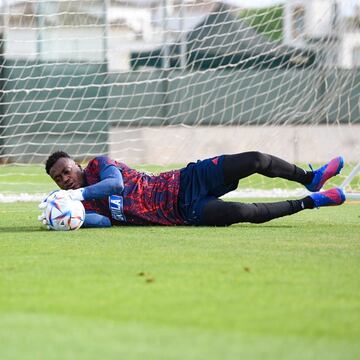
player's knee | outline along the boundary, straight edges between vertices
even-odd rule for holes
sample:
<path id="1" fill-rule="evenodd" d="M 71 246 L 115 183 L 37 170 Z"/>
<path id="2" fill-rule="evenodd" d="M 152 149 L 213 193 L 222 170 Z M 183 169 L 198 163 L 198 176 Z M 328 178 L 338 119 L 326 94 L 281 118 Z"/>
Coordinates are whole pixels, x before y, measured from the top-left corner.
<path id="1" fill-rule="evenodd" d="M 256 204 L 254 203 L 247 207 L 247 212 L 246 216 L 249 222 L 258 224 L 266 222 L 270 220 L 270 214 L 265 204 L 258 203 Z"/>
<path id="2" fill-rule="evenodd" d="M 247 213 L 246 215 L 247 209 L 247 204 L 238 203 L 234 202 L 235 203 L 229 202 L 224 210 L 223 215 L 224 219 L 226 219 L 225 221 L 225 225 L 230 225 L 236 223 L 245 222 L 247 218 Z"/>
<path id="3" fill-rule="evenodd" d="M 229 202 L 215 201 L 217 202 L 211 202 L 206 205 L 204 209 L 203 216 L 203 220 L 205 225 L 216 226 L 227 226 L 237 222 L 239 222 L 240 209 L 238 204 Z"/>
<path id="4" fill-rule="evenodd" d="M 233 214 L 228 214 L 229 218 L 233 217 L 232 220 L 233 222 L 247 222 L 260 224 L 269 221 L 269 215 L 267 209 L 262 204 L 258 204 L 252 203 L 253 204 L 241 203 L 234 203 L 228 210 Z M 236 221 L 235 220 L 236 217 Z"/>
<path id="5" fill-rule="evenodd" d="M 268 155 L 258 151 L 253 151 L 255 152 L 251 152 L 251 153 L 253 164 L 254 167 L 256 172 L 261 172 L 269 167 L 271 163 L 271 157 Z"/>
<path id="6" fill-rule="evenodd" d="M 231 225 L 237 223 L 247 222 L 254 223 L 261 223 L 265 222 L 269 220 L 266 208 L 264 208 L 258 204 L 251 204 L 236 202 L 221 202 L 223 203 L 210 204 L 204 208 L 204 224 L 214 226 L 226 226 Z"/>
<path id="7" fill-rule="evenodd" d="M 263 223 L 268 221 L 268 216 L 267 211 L 257 204 L 237 203 L 229 203 L 224 214 L 228 222 L 227 225 L 238 223 L 246 222 L 255 223 Z"/>

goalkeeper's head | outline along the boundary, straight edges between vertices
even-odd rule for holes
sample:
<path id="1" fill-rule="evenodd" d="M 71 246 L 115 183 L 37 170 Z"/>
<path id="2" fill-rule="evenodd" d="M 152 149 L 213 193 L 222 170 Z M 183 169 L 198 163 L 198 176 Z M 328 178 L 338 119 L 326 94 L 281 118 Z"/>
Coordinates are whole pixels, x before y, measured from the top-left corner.
<path id="1" fill-rule="evenodd" d="M 61 151 L 57 151 L 50 155 L 47 160 L 45 165 L 46 171 L 61 189 L 68 190 L 73 189 L 77 189 L 83 186 L 84 178 L 82 170 L 80 166 L 65 152 Z"/>

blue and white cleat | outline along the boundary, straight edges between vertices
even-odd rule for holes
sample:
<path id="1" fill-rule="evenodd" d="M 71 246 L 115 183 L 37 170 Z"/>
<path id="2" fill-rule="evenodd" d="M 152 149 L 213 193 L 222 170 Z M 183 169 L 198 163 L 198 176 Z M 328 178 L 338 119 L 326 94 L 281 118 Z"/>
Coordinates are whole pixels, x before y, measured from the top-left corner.
<path id="1" fill-rule="evenodd" d="M 319 191 L 327 180 L 340 173 L 340 172 L 344 166 L 344 158 L 340 156 L 333 159 L 329 162 L 320 168 L 313 170 L 310 164 L 310 167 L 314 174 L 314 177 L 311 183 L 304 186 L 311 192 L 315 192 Z"/>
<path id="2" fill-rule="evenodd" d="M 343 190 L 339 188 L 334 188 L 321 192 L 317 192 L 310 195 L 314 203 L 314 206 L 317 208 L 325 206 L 334 206 L 341 205 L 346 200 L 346 196 Z"/>

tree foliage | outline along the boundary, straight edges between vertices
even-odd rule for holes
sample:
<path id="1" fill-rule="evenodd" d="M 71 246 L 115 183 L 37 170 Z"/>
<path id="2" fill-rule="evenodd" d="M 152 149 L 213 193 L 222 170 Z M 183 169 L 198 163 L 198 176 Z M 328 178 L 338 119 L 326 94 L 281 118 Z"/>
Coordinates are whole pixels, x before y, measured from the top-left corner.
<path id="1" fill-rule="evenodd" d="M 283 36 L 283 19 L 284 11 L 283 6 L 274 6 L 270 7 L 261 9 L 248 9 L 240 11 L 240 17 L 244 19 L 250 26 L 255 28 L 259 32 L 272 40 L 281 40 Z"/>

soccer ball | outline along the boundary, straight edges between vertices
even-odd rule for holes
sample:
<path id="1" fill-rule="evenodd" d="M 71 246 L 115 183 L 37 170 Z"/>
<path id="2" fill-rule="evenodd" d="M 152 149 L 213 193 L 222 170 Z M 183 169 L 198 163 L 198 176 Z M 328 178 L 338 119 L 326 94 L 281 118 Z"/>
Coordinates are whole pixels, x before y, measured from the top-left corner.
<path id="1" fill-rule="evenodd" d="M 85 217 L 85 210 L 83 204 L 77 200 L 73 200 L 68 197 L 64 196 L 61 191 L 52 193 L 46 200 L 47 204 L 45 211 L 45 217 L 48 225 L 51 229 L 59 231 L 77 230 L 83 225 Z"/>

